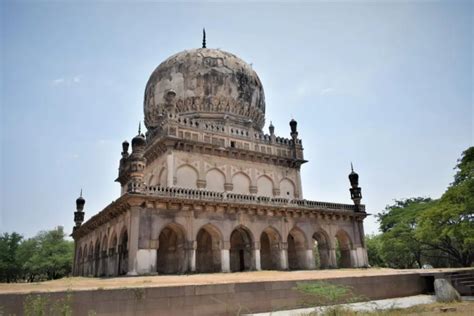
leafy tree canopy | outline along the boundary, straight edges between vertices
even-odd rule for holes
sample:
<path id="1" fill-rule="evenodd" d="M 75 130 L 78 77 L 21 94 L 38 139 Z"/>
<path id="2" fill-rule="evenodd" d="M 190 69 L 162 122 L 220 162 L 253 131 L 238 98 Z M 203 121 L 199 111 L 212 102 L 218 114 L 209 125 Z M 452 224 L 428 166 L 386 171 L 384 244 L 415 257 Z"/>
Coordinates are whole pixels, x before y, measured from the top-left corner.
<path id="1" fill-rule="evenodd" d="M 428 198 L 419 197 L 402 200 L 396 200 L 394 204 L 388 206 L 377 216 L 382 234 L 376 240 L 373 235 L 367 239 L 378 246 L 368 246 L 369 257 L 378 265 L 400 268 L 421 267 L 425 262 L 435 266 L 471 266 L 474 259 L 474 146 L 464 151 L 455 168 L 456 172 L 453 182 L 439 199 L 435 200 Z"/>
<path id="2" fill-rule="evenodd" d="M 25 240 L 18 233 L 4 234 L 0 239 L 0 282 L 12 282 L 21 280 L 34 281 L 48 279 L 56 279 L 70 274 L 72 268 L 73 252 L 73 242 L 65 239 L 65 234 L 61 226 L 53 230 L 40 232 L 35 237 Z"/>

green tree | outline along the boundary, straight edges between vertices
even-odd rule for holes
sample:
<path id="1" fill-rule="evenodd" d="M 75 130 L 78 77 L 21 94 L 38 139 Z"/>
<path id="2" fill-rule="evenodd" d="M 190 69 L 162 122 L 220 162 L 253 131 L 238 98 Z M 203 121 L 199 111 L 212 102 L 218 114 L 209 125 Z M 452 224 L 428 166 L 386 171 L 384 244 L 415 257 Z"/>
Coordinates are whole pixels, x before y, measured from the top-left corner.
<path id="1" fill-rule="evenodd" d="M 381 238 L 380 256 L 388 266 L 398 268 L 421 267 L 423 263 L 428 263 L 434 266 L 472 266 L 474 258 L 474 146 L 464 151 L 455 168 L 456 172 L 453 182 L 439 200 L 433 200 L 426 198 L 414 198 L 397 201 L 393 205 L 387 206 L 385 210 L 377 215 L 380 226 Z"/>
<path id="2" fill-rule="evenodd" d="M 59 278 L 67 275 L 71 272 L 73 256 L 73 242 L 64 239 L 65 235 L 62 227 L 53 230 L 40 232 L 32 241 L 28 240 L 30 249 L 34 249 L 34 251 L 26 261 L 24 264 L 24 270 L 28 272 L 29 276 L 35 278 L 45 278 L 49 280 Z"/>
<path id="3" fill-rule="evenodd" d="M 422 243 L 430 249 L 448 257 L 452 264 L 458 266 L 471 266 L 474 260 L 474 147 L 469 147 L 463 154 L 456 167 L 457 172 L 454 177 L 454 181 L 434 206 L 430 208 L 420 216 L 418 220 L 419 228 L 417 229 L 416 236 Z"/>
<path id="4" fill-rule="evenodd" d="M 21 270 L 20 265 L 17 259 L 17 251 L 19 247 L 23 237 L 14 231 L 12 234 L 4 233 L 0 238 L 0 282 L 15 282 L 21 274 Z"/>
<path id="5" fill-rule="evenodd" d="M 432 206 L 436 202 L 428 198 L 417 197 L 403 200 L 396 200 L 395 204 L 387 206 L 383 212 L 377 215 L 382 233 L 380 240 L 380 256 L 387 266 L 394 268 L 406 268 L 421 267 L 423 263 L 423 245 L 416 239 L 417 219 L 425 210 Z"/>
<path id="6" fill-rule="evenodd" d="M 381 236 L 383 235 L 377 235 L 374 234 L 370 235 L 366 235 L 365 238 L 365 243 L 367 250 L 368 257 L 369 263 L 372 267 L 382 267 L 386 266 L 385 262 L 382 257 L 382 248 L 381 250 L 382 245 Z"/>

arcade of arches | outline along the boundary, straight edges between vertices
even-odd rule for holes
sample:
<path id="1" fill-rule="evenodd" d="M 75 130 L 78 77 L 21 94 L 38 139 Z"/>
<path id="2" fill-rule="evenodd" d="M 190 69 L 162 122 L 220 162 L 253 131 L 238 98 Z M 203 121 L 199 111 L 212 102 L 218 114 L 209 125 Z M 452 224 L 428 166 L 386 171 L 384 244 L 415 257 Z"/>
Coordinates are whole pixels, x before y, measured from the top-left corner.
<path id="1" fill-rule="evenodd" d="M 286 226 L 268 225 L 254 221 L 230 226 L 217 221 L 203 224 L 195 228 L 184 223 L 170 222 L 163 225 L 155 232 L 157 240 L 149 242 L 149 248 L 143 247 L 136 248 L 134 256 L 137 260 L 130 259 L 130 238 L 128 228 L 123 228 L 120 234 L 112 233 L 110 238 L 105 234 L 92 240 L 87 240 L 77 248 L 75 267 L 75 274 L 87 276 L 111 276 L 129 274 L 178 274 L 191 273 L 234 272 L 258 270 L 290 270 L 321 269 L 341 267 L 360 267 L 366 264 L 366 259 L 358 236 L 351 236 L 350 231 L 329 225 L 325 228 L 312 226 L 305 223 L 294 223 Z M 139 245 L 145 243 L 138 241 Z"/>

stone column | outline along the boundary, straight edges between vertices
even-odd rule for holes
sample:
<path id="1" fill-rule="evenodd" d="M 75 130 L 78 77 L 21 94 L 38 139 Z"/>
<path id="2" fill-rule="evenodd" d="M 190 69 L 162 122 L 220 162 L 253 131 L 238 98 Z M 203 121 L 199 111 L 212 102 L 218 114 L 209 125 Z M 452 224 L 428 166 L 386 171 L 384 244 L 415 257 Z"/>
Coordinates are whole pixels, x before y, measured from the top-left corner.
<path id="1" fill-rule="evenodd" d="M 190 242 L 186 242 L 186 246 L 185 250 L 186 252 L 186 256 L 188 260 L 188 268 L 187 266 L 188 272 L 195 272 L 196 270 L 196 241 L 188 241 Z"/>
<path id="2" fill-rule="evenodd" d="M 118 249 L 114 254 L 114 269 L 113 276 L 118 276 L 119 274 L 119 254 Z"/>
<path id="3" fill-rule="evenodd" d="M 221 250 L 221 271 L 224 272 L 231 272 L 230 269 L 230 242 L 224 242 L 223 248 Z"/>
<path id="4" fill-rule="evenodd" d="M 254 267 L 256 271 L 260 271 L 261 269 L 261 264 L 260 247 L 260 243 L 258 242 L 254 242 L 253 248 L 254 266 Z"/>
<path id="5" fill-rule="evenodd" d="M 329 268 L 337 268 L 336 250 L 331 248 L 327 251 L 329 252 L 329 257 L 328 264 Z"/>
<path id="6" fill-rule="evenodd" d="M 128 253 L 128 271 L 127 275 L 133 276 L 138 274 L 137 271 L 138 260 L 137 255 L 138 250 L 139 228 L 139 217 L 141 208 L 139 206 L 133 205 L 130 210 L 130 218 L 129 235 L 129 239 L 128 244 L 129 242 Z"/>
<path id="7" fill-rule="evenodd" d="M 315 261 L 314 256 L 313 249 L 307 249 L 306 252 L 306 261 L 305 268 L 309 270 L 314 270 L 315 268 Z"/>
<path id="8" fill-rule="evenodd" d="M 285 242 L 281 242 L 280 245 L 280 269 L 283 270 L 288 270 L 288 244 Z"/>

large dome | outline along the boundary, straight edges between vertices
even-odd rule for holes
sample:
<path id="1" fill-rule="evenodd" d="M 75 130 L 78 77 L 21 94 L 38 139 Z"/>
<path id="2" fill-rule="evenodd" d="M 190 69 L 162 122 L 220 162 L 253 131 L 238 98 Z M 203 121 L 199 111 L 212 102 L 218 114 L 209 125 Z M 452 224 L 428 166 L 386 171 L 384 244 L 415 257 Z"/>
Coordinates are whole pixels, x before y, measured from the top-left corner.
<path id="1" fill-rule="evenodd" d="M 236 56 L 230 53 L 215 49 L 200 48 L 181 52 L 172 56 L 159 65 L 151 75 L 145 88 L 144 110 L 146 127 L 151 130 L 157 127 L 164 112 L 171 110 L 182 116 L 202 120 L 229 120 L 235 124 L 250 126 L 258 130 L 262 129 L 264 124 L 265 102 L 263 87 L 256 73 L 252 67 Z"/>

